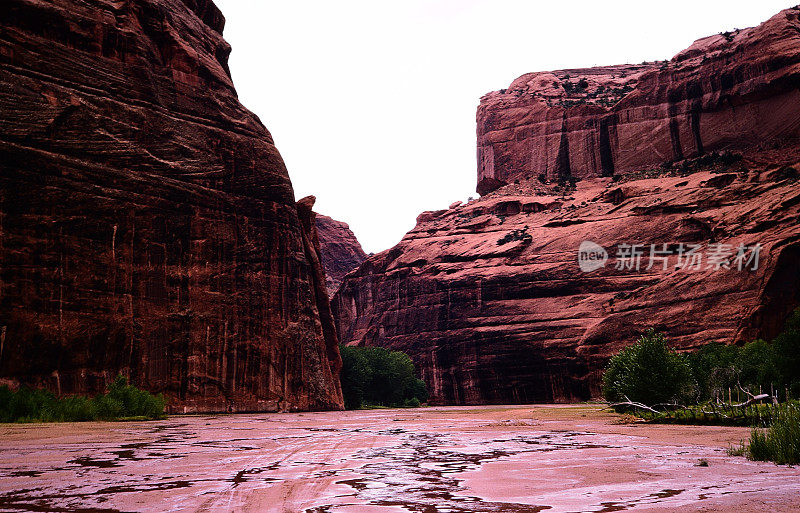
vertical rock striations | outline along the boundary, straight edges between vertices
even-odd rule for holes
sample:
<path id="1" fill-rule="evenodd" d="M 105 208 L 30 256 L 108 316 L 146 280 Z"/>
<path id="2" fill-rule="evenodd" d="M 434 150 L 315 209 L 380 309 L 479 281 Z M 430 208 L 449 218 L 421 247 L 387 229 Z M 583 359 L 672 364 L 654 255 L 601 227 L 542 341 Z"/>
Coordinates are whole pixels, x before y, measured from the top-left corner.
<path id="1" fill-rule="evenodd" d="M 800 8 L 786 9 L 759 26 L 700 39 L 668 61 L 630 65 L 533 73 L 517 78 L 508 89 L 484 95 L 477 113 L 478 151 L 478 193 L 484 194 L 512 181 L 541 174 L 550 179 L 599 177 L 630 172 L 715 151 L 734 149 L 745 154 L 797 143 L 800 130 Z"/>
<path id="2" fill-rule="evenodd" d="M 266 127 L 238 102 L 227 65 L 230 47 L 221 37 L 225 18 L 209 0 L 142 0 L 134 2 L 55 0 L 7 0 L 0 12 L 0 154 L 0 377 L 6 382 L 46 386 L 59 393 L 95 393 L 120 371 L 148 390 L 167 393 L 173 411 L 225 411 L 342 408 L 338 376 L 340 362 L 327 302 L 319 297 L 324 284 L 313 232 L 303 205 L 296 206 L 287 171 Z"/>
<path id="3" fill-rule="evenodd" d="M 479 200 L 418 216 L 417 225 L 396 247 L 371 257 L 344 280 L 332 303 L 340 340 L 345 344 L 376 345 L 408 351 L 421 371 L 434 402 L 449 404 L 505 403 L 579 400 L 598 395 L 602 369 L 609 357 L 651 326 L 666 332 L 671 343 L 686 351 L 710 342 L 732 343 L 776 336 L 789 312 L 800 304 L 800 196 L 797 190 L 800 165 L 800 80 L 800 9 L 785 10 L 759 27 L 703 39 L 668 62 L 527 75 L 514 82 L 510 89 L 484 96 L 478 111 Z M 679 244 L 699 244 L 704 258 L 717 249 L 736 253 L 739 244 L 762 247 L 758 268 L 739 271 L 731 254 L 719 270 L 706 258 L 697 270 L 677 267 Z M 586 274 L 578 264 L 578 249 L 585 240 L 601 244 L 609 254 L 605 266 Z M 639 244 L 643 255 L 639 269 L 624 258 L 624 245 Z M 658 260 L 650 267 L 651 243 L 674 254 L 665 266 Z M 733 149 L 738 154 L 709 152 Z"/>
<path id="4" fill-rule="evenodd" d="M 356 237 L 347 224 L 317 213 L 316 218 L 316 224 L 321 250 L 321 258 L 326 276 L 328 293 L 332 298 L 345 276 L 364 262 L 367 257 Z"/>

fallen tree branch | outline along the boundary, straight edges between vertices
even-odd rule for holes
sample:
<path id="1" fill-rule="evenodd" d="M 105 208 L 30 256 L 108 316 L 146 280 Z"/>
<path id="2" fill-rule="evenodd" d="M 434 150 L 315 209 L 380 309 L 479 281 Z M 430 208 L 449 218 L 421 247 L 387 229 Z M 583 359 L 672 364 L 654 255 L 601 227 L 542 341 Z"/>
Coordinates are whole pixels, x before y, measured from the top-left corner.
<path id="1" fill-rule="evenodd" d="M 605 408 L 602 409 L 604 410 L 621 406 L 627 406 L 629 407 L 643 409 L 659 415 L 662 413 L 655 409 L 641 403 L 631 401 L 627 396 L 625 396 L 626 402 L 611 403 Z"/>
<path id="2" fill-rule="evenodd" d="M 756 396 L 752 396 L 750 399 L 743 403 L 737 404 L 732 404 L 729 406 L 736 408 L 742 408 L 765 399 L 771 399 L 774 404 L 776 404 L 777 400 L 769 394 L 761 394 Z"/>
<path id="3" fill-rule="evenodd" d="M 687 406 L 674 403 L 659 403 L 651 406 L 651 408 L 666 407 L 673 410 L 685 409 L 689 409 L 688 408 Z"/>

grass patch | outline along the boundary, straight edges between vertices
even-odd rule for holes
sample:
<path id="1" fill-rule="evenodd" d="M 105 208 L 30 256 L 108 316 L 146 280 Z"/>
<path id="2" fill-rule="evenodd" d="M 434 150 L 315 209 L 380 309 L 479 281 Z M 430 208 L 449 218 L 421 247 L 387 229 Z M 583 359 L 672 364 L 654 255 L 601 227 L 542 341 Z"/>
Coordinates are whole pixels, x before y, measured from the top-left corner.
<path id="1" fill-rule="evenodd" d="M 0 422 L 6 423 L 21 422 L 67 422 L 137 420 L 153 420 L 165 418 L 166 399 L 160 394 L 156 396 L 148 392 L 129 385 L 125 377 L 119 375 L 108 388 L 108 392 L 91 398 L 79 395 L 59 398 L 47 390 L 23 387 L 15 391 L 6 386 L 0 387 Z"/>
<path id="2" fill-rule="evenodd" d="M 729 456 L 746 456 L 748 451 L 747 445 L 742 441 L 738 447 L 730 446 L 726 451 Z"/>
<path id="3" fill-rule="evenodd" d="M 778 405 L 752 405 L 745 408 L 718 408 L 713 411 L 707 411 L 708 405 L 681 409 L 657 414 L 649 412 L 639 412 L 638 416 L 652 423 L 663 423 L 705 425 L 752 426 L 752 430 L 748 443 L 743 442 L 737 447 L 730 446 L 726 453 L 731 456 L 745 456 L 754 461 L 772 461 L 777 464 L 800 465 L 800 402 L 792 401 Z"/>
<path id="4" fill-rule="evenodd" d="M 750 439 L 747 455 L 750 459 L 758 461 L 772 461 L 778 464 L 785 464 L 794 465 L 800 463 L 800 406 L 796 403 L 782 409 L 773 424 L 767 429 L 753 428 Z"/>
<path id="5" fill-rule="evenodd" d="M 657 414 L 647 411 L 640 410 L 632 411 L 635 415 L 651 423 L 666 424 L 728 426 L 749 427 L 767 427 L 773 425 L 783 411 L 789 408 L 797 408 L 800 404 L 797 400 L 779 405 L 765 404 L 754 404 L 743 407 L 739 407 L 722 404 L 708 403 L 686 407 L 677 408 L 670 411 L 664 411 Z"/>

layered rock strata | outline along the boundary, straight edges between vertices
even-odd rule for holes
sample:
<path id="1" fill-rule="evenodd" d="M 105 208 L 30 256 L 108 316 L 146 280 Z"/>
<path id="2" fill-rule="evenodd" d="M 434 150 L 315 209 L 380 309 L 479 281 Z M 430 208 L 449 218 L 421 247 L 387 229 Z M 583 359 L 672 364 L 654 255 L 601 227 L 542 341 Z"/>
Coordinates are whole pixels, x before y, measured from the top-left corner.
<path id="1" fill-rule="evenodd" d="M 230 48 L 221 36 L 225 18 L 210 0 L 142 0 L 137 2 L 54 0 L 8 0 L 0 11 L 0 313 L 0 376 L 5 383 L 47 387 L 61 394 L 100 392 L 118 372 L 129 376 L 135 385 L 168 395 L 171 411 L 259 411 L 342 408 L 338 348 L 328 306 L 318 247 L 306 204 L 296 206 L 287 171 L 266 127 L 238 102 L 227 65 Z"/>
<path id="2" fill-rule="evenodd" d="M 800 304 L 800 196 L 797 191 L 800 124 L 800 9 L 783 11 L 758 27 L 701 39 L 669 61 L 525 75 L 505 90 L 485 95 L 478 110 L 478 200 L 419 215 L 416 227 L 395 247 L 372 257 L 346 277 L 332 303 L 340 339 L 347 344 L 376 345 L 407 351 L 421 370 L 434 402 L 445 404 L 517 403 L 583 400 L 598 396 L 602 370 L 608 358 L 650 327 L 665 331 L 671 344 L 686 351 L 711 342 L 738 343 L 776 335 L 789 312 Z M 696 244 L 702 261 L 691 260 L 685 252 Z M 579 262 L 579 248 L 587 258 Z"/>
<path id="3" fill-rule="evenodd" d="M 732 150 L 745 153 L 795 144 L 800 136 L 800 8 L 786 9 L 757 27 L 723 33 L 700 39 L 668 61 L 608 67 L 529 73 L 518 78 L 506 89 L 483 96 L 477 114 L 478 152 L 478 193 L 483 194 L 519 179 L 542 175 L 549 180 L 611 176 L 717 151 Z"/>
<path id="4" fill-rule="evenodd" d="M 800 194 L 797 190 L 798 166 L 724 172 L 702 171 L 617 183 L 608 178 L 586 179 L 566 194 L 545 190 L 536 184 L 509 185 L 479 200 L 448 210 L 422 213 L 415 228 L 395 247 L 372 257 L 345 279 L 332 304 L 341 339 L 346 344 L 383 346 L 409 353 L 419 368 L 435 404 L 523 403 L 583 400 L 598 396 L 602 369 L 609 358 L 651 326 L 667 333 L 670 343 L 686 351 L 710 342 L 734 343 L 775 336 L 791 309 L 800 304 Z M 583 272 L 577 254 L 584 241 L 595 242 L 608 253 L 608 261 L 598 270 Z M 678 268 L 681 243 L 686 250 L 700 244 L 700 268 Z M 650 266 L 651 243 L 657 252 L 669 251 L 667 266 L 657 257 Z M 726 258 L 719 270 L 711 260 L 720 243 Z M 741 243 L 746 249 L 741 272 L 736 258 Z M 753 247 L 761 245 L 757 269 L 753 270 Z M 639 245 L 636 260 L 625 245 Z"/>

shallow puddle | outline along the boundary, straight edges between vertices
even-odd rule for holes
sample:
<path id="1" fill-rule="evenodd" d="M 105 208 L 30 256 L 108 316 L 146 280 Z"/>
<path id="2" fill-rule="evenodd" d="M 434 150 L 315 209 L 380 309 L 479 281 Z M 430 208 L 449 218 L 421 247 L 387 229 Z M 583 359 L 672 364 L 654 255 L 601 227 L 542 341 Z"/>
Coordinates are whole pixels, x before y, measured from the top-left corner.
<path id="1" fill-rule="evenodd" d="M 651 434 L 611 425 L 608 415 L 586 416 L 585 406 L 572 420 L 566 408 L 555 421 L 547 408 L 503 407 L 473 407 L 326 413 L 181 417 L 156 423 L 13 426 L 0 441 L 0 511 L 156 512 L 179 511 L 273 511 L 346 513 L 358 511 L 443 513 L 482 512 L 606 512 L 662 509 L 670 512 L 698 506 L 739 513 L 767 510 L 787 511 L 800 490 L 800 471 L 728 456 L 718 445 L 697 443 L 697 436 L 680 437 L 653 425 Z M 704 436 L 738 436 L 739 431 L 706 429 Z M 709 461 L 709 467 L 696 466 L 698 459 Z"/>

